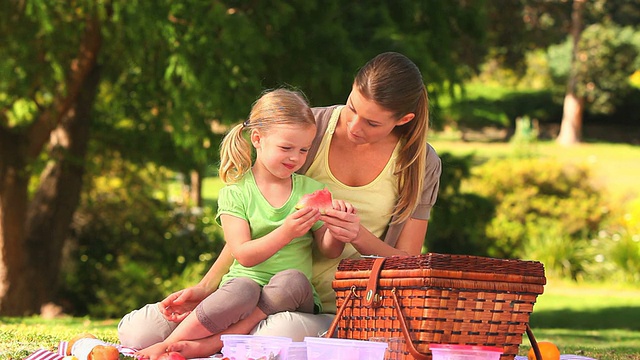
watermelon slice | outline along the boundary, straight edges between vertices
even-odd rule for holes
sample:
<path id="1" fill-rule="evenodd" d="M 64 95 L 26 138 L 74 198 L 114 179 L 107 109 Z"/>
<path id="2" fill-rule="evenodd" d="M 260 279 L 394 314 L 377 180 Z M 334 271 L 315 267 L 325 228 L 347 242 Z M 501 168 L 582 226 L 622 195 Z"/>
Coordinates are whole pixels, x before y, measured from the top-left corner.
<path id="1" fill-rule="evenodd" d="M 322 213 L 320 214 L 325 214 L 327 209 L 332 209 L 332 195 L 330 191 L 326 189 L 318 190 L 310 194 L 306 194 L 302 196 L 300 200 L 295 206 L 296 209 L 301 209 L 305 207 L 310 207 L 318 209 Z"/>

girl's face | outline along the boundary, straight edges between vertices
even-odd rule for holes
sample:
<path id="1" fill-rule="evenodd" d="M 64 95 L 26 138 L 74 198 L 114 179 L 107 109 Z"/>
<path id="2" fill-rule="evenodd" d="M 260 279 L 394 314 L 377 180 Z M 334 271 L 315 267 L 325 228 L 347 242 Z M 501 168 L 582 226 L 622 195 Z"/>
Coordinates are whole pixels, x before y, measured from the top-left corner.
<path id="1" fill-rule="evenodd" d="M 406 123 L 413 119 L 415 115 L 412 112 L 399 119 L 395 119 L 392 112 L 382 107 L 373 101 L 366 98 L 353 86 L 345 108 L 346 120 L 347 136 L 350 141 L 356 144 L 360 144 L 375 143 L 384 139 L 391 134 L 395 127 Z"/>
<path id="2" fill-rule="evenodd" d="M 258 129 L 251 132 L 251 141 L 256 150 L 257 155 L 255 165 L 263 168 L 276 177 L 280 179 L 284 179 L 290 177 L 293 173 L 301 168 L 305 161 L 309 150 L 316 133 L 316 126 L 308 125 L 277 125 L 270 128 L 268 132 L 262 132 Z"/>

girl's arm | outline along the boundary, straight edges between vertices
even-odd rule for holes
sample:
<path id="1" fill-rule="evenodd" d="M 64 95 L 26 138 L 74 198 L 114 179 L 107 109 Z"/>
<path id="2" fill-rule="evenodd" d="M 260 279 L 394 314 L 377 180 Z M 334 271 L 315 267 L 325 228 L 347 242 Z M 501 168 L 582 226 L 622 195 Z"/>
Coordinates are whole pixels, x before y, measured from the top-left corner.
<path id="1" fill-rule="evenodd" d="M 234 258 L 241 264 L 247 267 L 254 266 L 263 262 L 272 256 L 292 240 L 297 237 L 301 236 L 310 231 L 312 225 L 321 218 L 318 209 L 305 208 L 295 212 L 287 217 L 282 225 L 265 236 L 252 240 L 249 225 L 246 220 L 230 215 L 224 214 L 220 216 L 220 219 L 227 244 Z"/>

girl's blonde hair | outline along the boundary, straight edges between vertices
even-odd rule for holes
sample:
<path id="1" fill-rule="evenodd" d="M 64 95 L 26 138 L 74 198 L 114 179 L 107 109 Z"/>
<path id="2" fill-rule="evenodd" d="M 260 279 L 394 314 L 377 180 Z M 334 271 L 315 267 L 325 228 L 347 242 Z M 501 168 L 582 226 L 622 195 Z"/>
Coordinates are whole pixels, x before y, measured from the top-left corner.
<path id="1" fill-rule="evenodd" d="M 400 150 L 395 172 L 399 179 L 398 184 L 399 198 L 393 214 L 398 217 L 396 222 L 402 222 L 408 219 L 416 208 L 420 198 L 424 181 L 427 145 L 427 137 L 429 125 L 428 95 L 420 72 L 416 65 L 404 55 L 393 52 L 386 52 L 377 56 L 364 65 L 356 75 L 354 83 L 360 93 L 368 99 L 393 113 L 397 120 L 410 113 L 416 114 L 414 119 L 394 129 L 404 143 Z"/>
<path id="2" fill-rule="evenodd" d="M 307 101 L 303 94 L 299 91 L 286 89 L 275 89 L 277 90 L 266 91 L 253 105 L 248 119 L 232 128 L 222 141 L 220 149 L 221 161 L 219 171 L 219 177 L 225 184 L 234 183 L 240 180 L 252 165 L 252 147 L 250 143 L 243 135 L 243 130 L 256 130 L 266 135 L 275 125 L 294 125 L 315 126 L 315 119 Z"/>

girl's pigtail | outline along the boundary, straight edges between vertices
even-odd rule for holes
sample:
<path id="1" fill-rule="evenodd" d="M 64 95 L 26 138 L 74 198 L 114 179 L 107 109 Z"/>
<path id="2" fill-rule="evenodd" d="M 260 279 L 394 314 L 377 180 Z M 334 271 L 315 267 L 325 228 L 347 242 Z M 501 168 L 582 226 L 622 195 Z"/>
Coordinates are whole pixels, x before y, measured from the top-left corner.
<path id="1" fill-rule="evenodd" d="M 243 135 L 243 131 L 246 126 L 244 122 L 233 127 L 224 138 L 220 147 L 220 161 L 219 176 L 222 181 L 226 184 L 234 183 L 240 180 L 245 173 L 250 169 L 252 164 L 251 155 L 251 144 L 247 141 Z"/>

